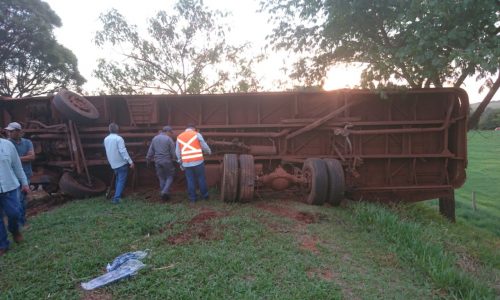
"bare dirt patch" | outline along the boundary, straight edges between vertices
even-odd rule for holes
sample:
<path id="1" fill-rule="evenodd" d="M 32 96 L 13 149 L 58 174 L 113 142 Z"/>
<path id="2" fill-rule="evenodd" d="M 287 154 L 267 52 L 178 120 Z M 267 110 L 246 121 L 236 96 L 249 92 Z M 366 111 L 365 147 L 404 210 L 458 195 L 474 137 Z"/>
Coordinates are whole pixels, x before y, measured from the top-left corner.
<path id="1" fill-rule="evenodd" d="M 194 224 L 203 223 L 211 219 L 219 218 L 220 217 L 225 216 L 222 213 L 208 209 L 203 209 L 203 210 L 189 221 L 188 224 Z"/>
<path id="2" fill-rule="evenodd" d="M 312 279 L 313 278 L 319 278 L 326 281 L 330 282 L 339 277 L 338 274 L 337 274 L 332 271 L 328 269 L 321 269 L 315 268 L 317 269 L 312 269 L 308 271 L 307 272 L 307 276 Z"/>
<path id="3" fill-rule="evenodd" d="M 102 291 L 93 291 L 89 292 L 84 292 L 84 294 L 81 299 L 84 300 L 109 300 L 113 299 L 112 295 L 109 294 Z"/>
<path id="4" fill-rule="evenodd" d="M 255 206 L 261 209 L 272 213 L 276 215 L 284 217 L 308 224 L 315 223 L 319 222 L 321 215 L 318 213 L 313 213 L 298 211 L 290 207 L 278 206 L 271 205 L 263 203 L 260 203 Z"/>
<path id="5" fill-rule="evenodd" d="M 319 254 L 320 253 L 317 247 L 318 239 L 318 238 L 312 236 L 304 235 L 300 237 L 299 237 L 301 244 L 301 249 L 309 251 L 315 254 Z"/>
<path id="6" fill-rule="evenodd" d="M 257 218 L 264 224 L 274 232 L 285 233 L 291 233 L 295 235 L 301 249 L 308 251 L 316 255 L 321 254 L 317 246 L 321 241 L 318 238 L 307 233 L 307 225 L 310 224 L 317 223 L 324 217 L 319 213 L 314 213 L 299 211 L 291 207 L 271 205 L 264 203 L 258 203 L 255 207 L 270 212 L 275 215 L 287 218 L 295 221 L 295 225 L 291 226 L 284 226 L 264 218 Z"/>
<path id="7" fill-rule="evenodd" d="M 32 217 L 37 215 L 43 212 L 49 211 L 66 203 L 70 199 L 60 194 L 54 194 L 50 195 L 43 191 L 33 191 L 28 195 L 27 202 L 27 209 L 26 213 L 27 217 Z"/>
<path id="8" fill-rule="evenodd" d="M 192 241 L 192 239 L 197 238 L 203 240 L 217 240 L 222 237 L 222 233 L 214 229 L 211 225 L 207 223 L 210 220 L 223 217 L 227 215 L 226 214 L 209 209 L 204 208 L 195 216 L 191 220 L 187 222 L 187 228 L 183 231 L 175 235 L 168 237 L 166 241 L 171 245 L 186 244 Z M 172 226 L 172 223 L 166 226 Z"/>
<path id="9" fill-rule="evenodd" d="M 133 194 L 134 196 L 147 202 L 163 202 L 160 197 L 158 189 L 144 188 L 139 191 L 135 191 Z"/>
<path id="10" fill-rule="evenodd" d="M 140 199 L 146 202 L 157 203 L 159 203 L 174 204 L 182 202 L 184 198 L 183 195 L 179 195 L 174 193 L 170 195 L 170 199 L 166 201 L 162 200 L 160 196 L 159 191 L 157 188 L 140 188 L 135 190 L 135 191 L 130 193 L 131 196 L 132 194 L 135 198 Z"/>

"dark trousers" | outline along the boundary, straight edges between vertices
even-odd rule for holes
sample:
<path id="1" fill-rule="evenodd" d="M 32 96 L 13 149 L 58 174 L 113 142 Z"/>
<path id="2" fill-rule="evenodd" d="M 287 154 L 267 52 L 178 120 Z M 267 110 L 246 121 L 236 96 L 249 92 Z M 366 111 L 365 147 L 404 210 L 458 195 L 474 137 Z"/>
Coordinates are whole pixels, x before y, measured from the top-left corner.
<path id="1" fill-rule="evenodd" d="M 160 194 L 162 195 L 166 194 L 170 194 L 170 187 L 172 183 L 173 182 L 175 169 L 172 162 L 156 162 L 155 165 L 156 173 L 159 180 L 160 186 Z"/>

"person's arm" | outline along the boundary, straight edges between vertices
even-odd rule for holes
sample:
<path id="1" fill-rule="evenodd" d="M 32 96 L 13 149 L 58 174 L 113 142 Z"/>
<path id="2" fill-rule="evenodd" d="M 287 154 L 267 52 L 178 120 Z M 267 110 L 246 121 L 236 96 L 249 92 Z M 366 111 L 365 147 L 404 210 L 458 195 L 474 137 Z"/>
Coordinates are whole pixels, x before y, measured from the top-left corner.
<path id="1" fill-rule="evenodd" d="M 176 141 L 175 153 L 176 155 L 177 161 L 181 166 L 182 164 L 181 153 L 179 143 L 180 142 Z"/>
<path id="2" fill-rule="evenodd" d="M 35 160 L 35 156 L 33 144 L 30 140 L 25 140 L 27 141 L 29 150 L 28 151 L 26 155 L 20 157 L 21 162 L 30 162 Z"/>
<path id="3" fill-rule="evenodd" d="M 119 137 L 118 140 L 118 151 L 124 160 L 126 160 L 133 169 L 134 164 L 132 160 L 129 155 L 125 146 L 124 139 L 121 137 Z"/>
<path id="4" fill-rule="evenodd" d="M 153 141 L 152 141 L 149 147 L 146 157 L 146 161 L 149 163 L 154 157 L 155 153 L 153 145 Z"/>
<path id="5" fill-rule="evenodd" d="M 197 137 L 199 141 L 203 151 L 204 152 L 209 155 L 211 155 L 211 150 L 207 143 L 206 143 L 204 139 L 200 133 L 197 133 Z"/>
<path id="6" fill-rule="evenodd" d="M 168 141 L 169 145 L 168 149 L 173 161 L 177 161 L 177 155 L 175 147 L 174 140 L 170 139 Z"/>
<path id="7" fill-rule="evenodd" d="M 16 149 L 15 149 L 14 145 L 9 145 L 11 154 L 11 165 L 14 172 L 22 187 L 22 191 L 27 193 L 29 192 L 29 188 L 27 178 L 22 168 L 22 166 L 21 161 Z"/>

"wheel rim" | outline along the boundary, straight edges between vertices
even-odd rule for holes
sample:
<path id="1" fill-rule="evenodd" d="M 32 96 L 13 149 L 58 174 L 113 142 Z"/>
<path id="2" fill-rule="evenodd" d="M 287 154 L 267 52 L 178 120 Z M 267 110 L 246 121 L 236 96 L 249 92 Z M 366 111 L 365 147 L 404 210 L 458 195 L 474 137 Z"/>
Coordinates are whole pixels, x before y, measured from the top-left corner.
<path id="1" fill-rule="evenodd" d="M 318 158 L 308 158 L 304 163 L 302 172 L 305 178 L 304 183 L 304 188 L 306 192 L 304 195 L 305 202 L 309 204 L 320 205 L 324 203 L 326 199 L 328 191 L 327 174 L 326 166 L 325 162 Z"/>
<path id="2" fill-rule="evenodd" d="M 70 93 L 68 96 L 67 95 L 69 101 L 73 107 L 82 112 L 87 113 L 91 112 L 92 108 L 88 105 L 91 104 L 87 101 L 83 101 L 85 100 L 81 97 L 75 94 Z"/>

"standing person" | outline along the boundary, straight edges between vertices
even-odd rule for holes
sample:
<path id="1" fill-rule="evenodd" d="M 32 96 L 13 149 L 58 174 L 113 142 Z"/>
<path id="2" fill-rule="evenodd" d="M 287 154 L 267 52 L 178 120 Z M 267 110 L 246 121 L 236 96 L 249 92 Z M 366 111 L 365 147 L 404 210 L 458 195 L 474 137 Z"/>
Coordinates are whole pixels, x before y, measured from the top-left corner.
<path id="1" fill-rule="evenodd" d="M 29 187 L 30 179 L 32 176 L 32 167 L 31 162 L 35 160 L 35 155 L 33 146 L 32 142 L 28 139 L 22 137 L 24 133 L 20 124 L 16 122 L 13 122 L 8 124 L 8 126 L 4 129 L 8 132 L 9 139 L 14 145 L 20 158 L 24 172 L 26 176 Z M 19 197 L 21 206 L 21 217 L 20 221 L 21 225 L 26 224 L 26 194 L 23 192 L 21 192 Z"/>
<path id="2" fill-rule="evenodd" d="M 175 151 L 175 146 L 172 138 L 173 132 L 172 128 L 169 126 L 165 126 L 152 140 L 146 156 L 147 165 L 154 159 L 155 165 L 156 173 L 160 183 L 160 195 L 162 200 L 166 201 L 170 199 L 170 187 L 173 181 L 175 169 L 173 162 L 176 156 Z"/>
<path id="3" fill-rule="evenodd" d="M 21 191 L 29 194 L 29 188 L 27 179 L 22 167 L 21 161 L 15 147 L 10 141 L 0 138 L 0 211 L 6 214 L 9 220 L 8 225 L 8 229 L 11 233 L 15 242 L 20 243 L 24 239 L 19 229 L 19 223 L 21 210 L 18 195 L 18 190 L 21 183 Z M 8 250 L 9 242 L 3 220 L 0 223 L 0 257 Z"/>
<path id="4" fill-rule="evenodd" d="M 203 138 L 201 134 L 197 132 L 195 127 L 193 124 L 189 124 L 184 132 L 177 136 L 176 149 L 176 154 L 180 166 L 184 169 L 188 188 L 188 194 L 190 202 L 194 204 L 197 200 L 196 187 L 196 183 L 198 183 L 201 195 L 201 197 L 206 201 L 209 197 L 208 189 L 206 184 L 203 152 L 210 156 L 211 150 Z"/>
<path id="5" fill-rule="evenodd" d="M 108 161 L 115 174 L 115 194 L 112 200 L 113 204 L 118 204 L 120 202 L 121 196 L 127 181 L 128 169 L 134 169 L 134 164 L 132 160 L 129 155 L 125 146 L 124 139 L 118 135 L 119 130 L 119 126 L 115 123 L 111 123 L 108 128 L 110 133 L 104 140 L 104 144 Z"/>

